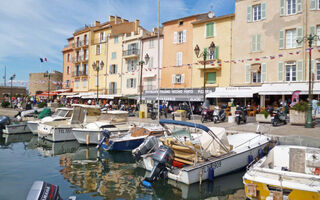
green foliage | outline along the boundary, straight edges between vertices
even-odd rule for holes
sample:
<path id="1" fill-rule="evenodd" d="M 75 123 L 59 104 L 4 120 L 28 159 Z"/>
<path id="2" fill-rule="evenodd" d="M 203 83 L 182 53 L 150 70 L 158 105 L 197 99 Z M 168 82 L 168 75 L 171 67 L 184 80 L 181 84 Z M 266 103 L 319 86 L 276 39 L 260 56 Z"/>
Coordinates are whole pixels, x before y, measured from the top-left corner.
<path id="1" fill-rule="evenodd" d="M 306 112 L 308 107 L 308 103 L 303 101 L 298 102 L 300 103 L 295 104 L 292 108 L 292 109 L 297 111 L 300 112 Z"/>
<path id="2" fill-rule="evenodd" d="M 64 107 L 64 104 L 59 104 L 58 107 Z"/>
<path id="3" fill-rule="evenodd" d="M 38 108 L 42 108 L 46 106 L 46 103 L 45 102 L 41 102 L 38 104 Z"/>
<path id="4" fill-rule="evenodd" d="M 1 104 L 1 106 L 4 108 L 6 108 L 11 104 L 7 101 L 3 101 Z"/>
<path id="5" fill-rule="evenodd" d="M 264 115 L 266 119 L 269 115 L 269 112 L 268 112 L 265 110 L 261 111 L 260 110 L 259 114 L 264 114 Z"/>

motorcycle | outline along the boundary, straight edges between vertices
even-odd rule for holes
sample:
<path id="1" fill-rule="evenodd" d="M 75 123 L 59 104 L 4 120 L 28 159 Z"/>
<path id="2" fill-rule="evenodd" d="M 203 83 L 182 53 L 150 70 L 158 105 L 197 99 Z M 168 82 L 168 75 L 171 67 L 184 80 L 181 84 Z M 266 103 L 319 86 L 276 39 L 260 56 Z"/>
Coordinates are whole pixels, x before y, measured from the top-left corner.
<path id="1" fill-rule="evenodd" d="M 204 123 L 204 122 L 209 120 L 213 121 L 214 119 L 213 120 L 213 115 L 214 111 L 212 110 L 206 109 L 208 108 L 204 108 L 202 109 L 201 118 L 201 122 Z"/>
<path id="2" fill-rule="evenodd" d="M 273 112 L 271 116 L 271 121 L 273 126 L 276 126 L 280 124 L 284 124 L 284 126 L 287 122 L 286 121 L 286 117 L 284 113 L 282 111 L 282 107 L 278 107 L 280 108 L 276 108 L 278 109 L 274 111 Z"/>
<path id="3" fill-rule="evenodd" d="M 219 109 L 221 108 L 217 107 L 216 108 L 213 112 L 213 122 L 215 123 L 220 122 L 224 122 L 226 118 L 226 114 L 224 109 Z"/>
<path id="4" fill-rule="evenodd" d="M 247 120 L 247 112 L 246 108 L 242 107 L 237 107 L 235 113 L 235 120 L 238 125 L 239 125 L 242 120 L 245 124 Z"/>
<path id="5" fill-rule="evenodd" d="M 189 107 L 190 106 L 185 103 L 183 103 L 183 104 L 179 106 L 179 110 L 185 110 L 186 112 L 186 116 L 190 121 L 191 119 L 191 112 Z M 174 112 L 172 112 L 172 120 L 175 120 Z"/>

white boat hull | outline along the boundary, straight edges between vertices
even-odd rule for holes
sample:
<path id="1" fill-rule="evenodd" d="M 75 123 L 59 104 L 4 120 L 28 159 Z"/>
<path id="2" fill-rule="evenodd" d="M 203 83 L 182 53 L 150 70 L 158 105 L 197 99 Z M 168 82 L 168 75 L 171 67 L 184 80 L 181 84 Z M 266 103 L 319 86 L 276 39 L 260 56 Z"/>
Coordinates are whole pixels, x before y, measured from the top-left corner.
<path id="1" fill-rule="evenodd" d="M 3 129 L 3 133 L 10 134 L 14 134 L 29 133 L 31 132 L 26 123 L 21 123 L 23 124 L 18 124 L 6 125 L 4 131 Z"/>
<path id="2" fill-rule="evenodd" d="M 30 130 L 34 135 L 38 135 L 38 128 L 39 122 L 27 122 L 27 125 Z"/>
<path id="3" fill-rule="evenodd" d="M 102 133 L 101 135 L 102 130 L 96 130 L 78 129 L 74 129 L 73 128 L 72 133 L 77 141 L 81 144 L 100 144 L 102 137 L 103 139 Z M 123 134 L 127 132 L 128 130 L 129 129 L 120 130 L 116 128 L 110 128 L 112 129 L 108 129 L 112 134 L 116 134 L 118 133 Z"/>
<path id="4" fill-rule="evenodd" d="M 39 124 L 38 131 L 38 138 L 48 140 L 53 142 L 70 141 L 75 140 L 75 138 L 73 134 L 72 133 L 72 128 L 74 128 L 75 127 L 68 126 L 54 127 L 49 125 L 43 124 Z"/>

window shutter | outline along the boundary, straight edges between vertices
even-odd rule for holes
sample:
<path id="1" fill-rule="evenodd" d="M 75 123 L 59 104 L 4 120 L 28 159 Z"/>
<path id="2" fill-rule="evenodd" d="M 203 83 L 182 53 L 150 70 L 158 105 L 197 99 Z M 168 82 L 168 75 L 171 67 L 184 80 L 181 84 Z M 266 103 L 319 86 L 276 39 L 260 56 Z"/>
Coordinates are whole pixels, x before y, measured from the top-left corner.
<path id="1" fill-rule="evenodd" d="M 315 35 L 316 34 L 315 29 L 316 31 L 316 27 L 315 26 L 311 26 L 310 29 L 310 34 Z M 315 45 L 315 41 L 313 39 L 312 44 L 313 45 Z"/>
<path id="2" fill-rule="evenodd" d="M 316 0 L 310 0 L 310 10 L 315 10 L 316 8 Z"/>
<path id="3" fill-rule="evenodd" d="M 176 66 L 179 66 L 179 53 L 181 52 L 177 52 L 176 55 Z"/>
<path id="4" fill-rule="evenodd" d="M 115 73 L 118 73 L 118 67 L 116 63 L 115 68 Z"/>
<path id="5" fill-rule="evenodd" d="M 181 76 L 181 83 L 184 83 L 185 75 L 183 73 Z"/>
<path id="6" fill-rule="evenodd" d="M 302 0 L 297 0 L 296 7 L 297 13 L 301 13 L 302 11 Z"/>
<path id="7" fill-rule="evenodd" d="M 172 84 L 175 84 L 175 74 L 173 74 L 172 77 Z"/>
<path id="8" fill-rule="evenodd" d="M 279 41 L 279 49 L 284 49 L 284 30 L 280 30 Z"/>
<path id="9" fill-rule="evenodd" d="M 174 41 L 173 39 L 175 45 L 176 43 L 177 45 L 177 32 L 174 32 Z"/>
<path id="10" fill-rule="evenodd" d="M 96 56 L 97 54 L 97 50 L 96 52 L 97 48 L 97 45 L 94 46 L 95 54 Z"/>
<path id="11" fill-rule="evenodd" d="M 284 78 L 283 76 L 284 70 L 283 66 L 284 68 L 284 63 L 283 62 L 279 62 L 278 65 L 278 81 L 283 81 L 283 77 Z"/>
<path id="12" fill-rule="evenodd" d="M 133 82 L 133 88 L 136 88 L 136 79 L 134 77 Z"/>
<path id="13" fill-rule="evenodd" d="M 213 23 L 213 35 L 215 38 L 216 34 L 216 23 Z"/>
<path id="14" fill-rule="evenodd" d="M 245 67 L 245 81 L 246 83 L 250 83 L 250 71 L 249 68 L 250 70 L 250 65 L 248 64 L 246 64 Z"/>
<path id="15" fill-rule="evenodd" d="M 303 62 L 304 61 L 300 60 L 298 61 L 297 62 L 297 81 L 302 81 L 303 79 Z"/>
<path id="16" fill-rule="evenodd" d="M 266 63 L 262 63 L 261 68 L 261 80 L 262 82 L 266 82 L 267 76 L 267 64 Z"/>
<path id="17" fill-rule="evenodd" d="M 249 5 L 247 8 L 247 22 L 251 22 L 252 20 L 252 6 Z"/>
<path id="18" fill-rule="evenodd" d="M 280 0 L 280 16 L 284 16 L 285 14 L 285 0 Z"/>
<path id="19" fill-rule="evenodd" d="M 252 38 L 251 47 L 251 51 L 254 52 L 256 51 L 256 41 L 257 35 L 253 35 Z"/>
<path id="20" fill-rule="evenodd" d="M 296 39 L 299 40 L 301 40 L 303 36 L 301 35 L 303 35 L 302 28 L 300 27 L 296 29 L 297 37 Z M 301 43 L 297 43 L 297 47 L 302 47 L 302 41 Z"/>
<path id="21" fill-rule="evenodd" d="M 113 87 L 114 94 L 117 94 L 117 82 L 114 82 L 114 89 Z"/>
<path id="22" fill-rule="evenodd" d="M 214 59 L 219 59 L 219 46 L 216 46 L 214 54 Z"/>
<path id="23" fill-rule="evenodd" d="M 112 65 L 110 65 L 109 68 L 109 74 L 112 74 Z"/>
<path id="24" fill-rule="evenodd" d="M 186 35 L 187 31 L 185 30 L 183 30 L 183 42 L 186 42 L 186 38 L 187 36 Z"/>
<path id="25" fill-rule="evenodd" d="M 261 36 L 262 35 L 258 34 L 256 36 L 256 43 L 257 47 L 256 45 L 256 51 L 260 51 L 261 49 L 261 44 L 260 46 L 261 42 L 260 44 L 261 40 Z"/>
<path id="26" fill-rule="evenodd" d="M 134 65 L 133 67 L 133 71 L 136 71 L 137 69 L 137 60 L 134 60 L 133 66 Z"/>
<path id="27" fill-rule="evenodd" d="M 109 94 L 112 94 L 112 91 L 111 82 L 109 82 Z"/>
<path id="28" fill-rule="evenodd" d="M 182 59 L 182 52 L 179 52 L 179 63 L 181 67 L 183 62 Z"/>
<path id="29" fill-rule="evenodd" d="M 129 88 L 130 84 L 130 79 L 127 79 L 127 88 Z"/>
<path id="30" fill-rule="evenodd" d="M 261 6 L 261 19 L 266 19 L 266 3 L 262 3 Z"/>

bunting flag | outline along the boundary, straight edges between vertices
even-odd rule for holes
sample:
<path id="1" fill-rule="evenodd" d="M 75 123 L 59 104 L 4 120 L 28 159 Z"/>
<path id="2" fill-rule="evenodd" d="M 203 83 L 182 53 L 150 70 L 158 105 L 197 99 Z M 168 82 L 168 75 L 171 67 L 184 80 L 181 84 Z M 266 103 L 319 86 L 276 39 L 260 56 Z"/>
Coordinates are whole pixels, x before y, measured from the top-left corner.
<path id="1" fill-rule="evenodd" d="M 275 59 L 275 56 L 270 56 L 271 61 L 272 60 Z"/>
<path id="2" fill-rule="evenodd" d="M 284 54 L 279 54 L 279 56 L 278 54 L 279 58 L 284 56 L 282 55 Z"/>
<path id="3" fill-rule="evenodd" d="M 46 57 L 44 58 L 40 58 L 40 61 L 41 63 L 45 61 L 46 62 L 47 62 L 47 58 Z"/>

